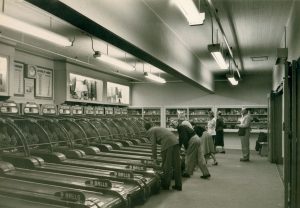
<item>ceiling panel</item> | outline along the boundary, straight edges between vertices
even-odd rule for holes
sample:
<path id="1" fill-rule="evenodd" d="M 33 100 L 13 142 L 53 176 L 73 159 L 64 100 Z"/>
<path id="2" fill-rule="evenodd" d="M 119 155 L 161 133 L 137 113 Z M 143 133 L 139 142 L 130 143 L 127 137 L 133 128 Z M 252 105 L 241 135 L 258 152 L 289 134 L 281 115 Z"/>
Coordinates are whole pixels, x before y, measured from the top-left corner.
<path id="1" fill-rule="evenodd" d="M 228 39 L 233 43 L 233 38 L 236 36 L 244 66 L 246 72 L 251 71 L 272 70 L 276 57 L 276 49 L 283 46 L 281 42 L 284 32 L 284 27 L 288 19 L 291 7 L 292 0 L 217 0 L 215 5 L 223 10 L 220 9 L 221 20 L 225 19 L 227 21 L 223 21 L 225 31 L 228 35 Z M 262 62 L 253 62 L 250 58 L 254 56 L 268 56 L 268 61 Z"/>
<path id="2" fill-rule="evenodd" d="M 169 80 L 177 80 L 177 78 L 167 74 L 163 71 L 135 57 L 128 53 L 97 38 L 93 37 L 93 43 L 94 49 L 101 52 L 124 61 L 133 66 L 137 66 L 135 72 L 129 72 L 123 71 L 114 66 L 103 63 L 93 58 L 94 50 L 93 52 L 91 38 L 84 32 L 66 22 L 59 19 L 50 14 L 23 1 L 15 0 L 10 1 L 5 1 L 5 7 L 4 12 L 5 14 L 33 25 L 47 29 L 67 37 L 71 40 L 75 40 L 72 47 L 60 47 L 46 41 L 29 36 L 16 31 L 1 27 L 0 26 L 1 34 L 0 40 L 4 41 L 8 39 L 16 43 L 17 50 L 25 51 L 42 56 L 58 60 L 69 60 L 104 72 L 121 75 L 126 79 L 134 81 L 148 81 L 143 77 L 143 72 L 145 71 L 162 76 Z"/>
<path id="3" fill-rule="evenodd" d="M 241 68 L 241 63 L 238 58 L 240 53 L 245 72 L 252 71 L 268 71 L 272 70 L 276 56 L 276 49 L 284 45 L 280 45 L 284 31 L 284 26 L 288 19 L 291 7 L 292 0 L 212 0 L 213 4 L 217 8 L 219 17 L 229 43 L 232 47 L 239 66 Z M 211 43 L 212 35 L 211 31 L 212 27 L 209 14 L 203 0 L 201 0 L 200 9 L 201 12 L 206 12 L 206 19 L 203 25 L 189 27 L 184 17 L 176 7 L 172 5 L 171 0 L 167 1 L 155 0 L 144 0 L 146 4 L 150 6 L 161 18 L 198 57 L 208 70 L 212 70 L 216 73 L 227 72 L 223 70 L 220 70 L 207 50 L 207 45 Z M 254 56 L 268 56 L 268 60 L 261 62 L 253 62 L 250 58 Z M 217 30 L 219 30 L 214 23 L 214 40 L 216 43 Z M 218 36 L 219 42 L 222 42 L 220 31 Z"/>
<path id="4" fill-rule="evenodd" d="M 227 38 L 236 58 L 239 66 L 244 68 L 244 74 L 255 72 L 260 72 L 271 71 L 275 62 L 277 47 L 283 47 L 282 40 L 284 32 L 284 26 L 288 20 L 293 0 L 212 0 L 217 10 Z M 157 39 L 158 36 L 163 38 L 164 28 L 159 28 L 151 33 L 148 31 L 139 30 L 144 24 L 151 28 L 155 28 L 159 23 L 163 22 L 163 26 L 169 29 L 186 48 L 198 58 L 203 66 L 204 70 L 210 70 L 218 74 L 225 74 L 227 70 L 220 70 L 207 49 L 207 45 L 212 43 L 212 27 L 210 17 L 204 2 L 204 0 L 200 0 L 200 11 L 206 13 L 206 18 L 203 25 L 195 26 L 188 26 L 186 19 L 174 5 L 171 0 L 157 0 L 125 1 L 111 0 L 113 1 L 86 1 L 85 8 L 97 13 L 97 18 L 101 18 L 101 14 L 107 13 L 118 4 L 122 8 L 118 14 L 111 17 L 111 22 L 119 21 L 126 16 L 126 21 L 132 24 L 123 24 L 120 21 L 120 30 L 134 30 L 136 36 L 144 36 L 151 43 L 158 42 L 163 43 L 175 48 L 176 43 L 169 40 Z M 93 52 L 91 45 L 91 41 L 89 37 L 76 28 L 38 9 L 34 9 L 23 1 L 6 1 L 5 13 L 42 27 L 49 28 L 72 39 L 76 35 L 76 40 L 74 44 L 74 48 L 66 48 L 62 49 L 42 41 L 37 41 L 29 37 L 7 31 L 3 31 L 20 41 L 26 40 L 30 43 L 65 56 L 79 60 L 96 66 L 103 67 L 108 71 L 115 70 L 113 67 L 99 64 L 92 58 Z M 143 71 L 148 70 L 154 73 L 163 74 L 171 80 L 177 79 L 170 75 L 166 75 L 159 69 L 153 66 L 149 66 L 142 61 L 127 53 L 100 40 L 95 38 L 94 47 L 95 49 L 113 56 L 127 61 L 133 65 L 137 65 L 137 80 L 141 80 Z M 253 62 L 250 58 L 254 56 L 268 56 L 266 61 Z M 213 24 L 214 40 L 216 43 L 217 27 L 216 22 Z M 149 11 L 143 13 L 141 9 L 142 3 Z M 161 49 L 160 54 L 168 53 L 167 50 Z M 127 73 L 128 76 L 136 76 L 132 73 Z M 151 13 L 157 17 L 152 19 Z M 19 47 L 27 48 L 24 45 Z M 221 40 L 219 32 L 219 40 Z M 159 35 L 152 35 L 156 33 Z"/>

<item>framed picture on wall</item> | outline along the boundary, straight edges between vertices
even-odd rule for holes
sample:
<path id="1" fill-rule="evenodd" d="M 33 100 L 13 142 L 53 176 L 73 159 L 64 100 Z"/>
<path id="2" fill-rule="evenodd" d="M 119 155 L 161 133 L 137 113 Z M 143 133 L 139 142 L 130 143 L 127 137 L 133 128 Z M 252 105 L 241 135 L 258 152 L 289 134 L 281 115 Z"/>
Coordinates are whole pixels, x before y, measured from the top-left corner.
<path id="1" fill-rule="evenodd" d="M 14 62 L 14 95 L 19 96 L 24 96 L 24 64 L 19 62 Z"/>
<path id="2" fill-rule="evenodd" d="M 81 102 L 87 102 L 91 101 L 96 102 L 102 102 L 103 100 L 103 81 L 101 80 L 96 79 L 76 74 L 70 73 L 69 76 L 69 96 L 68 94 L 69 100 L 75 100 Z"/>
<path id="3" fill-rule="evenodd" d="M 8 96 L 8 74 L 9 62 L 9 58 L 6 56 L 0 55 L 0 96 Z"/>
<path id="4" fill-rule="evenodd" d="M 107 82 L 107 101 L 110 103 L 125 104 L 129 104 L 129 100 L 130 92 L 129 86 L 119 84 L 110 82 Z"/>
<path id="5" fill-rule="evenodd" d="M 27 99 L 33 100 L 34 98 L 34 79 L 25 78 L 24 81 L 25 88 L 24 97 Z"/>
<path id="6" fill-rule="evenodd" d="M 35 97 L 41 99 L 52 99 L 53 97 L 53 70 L 51 69 L 38 66 L 36 66 L 35 69 L 36 69 L 35 82 Z"/>

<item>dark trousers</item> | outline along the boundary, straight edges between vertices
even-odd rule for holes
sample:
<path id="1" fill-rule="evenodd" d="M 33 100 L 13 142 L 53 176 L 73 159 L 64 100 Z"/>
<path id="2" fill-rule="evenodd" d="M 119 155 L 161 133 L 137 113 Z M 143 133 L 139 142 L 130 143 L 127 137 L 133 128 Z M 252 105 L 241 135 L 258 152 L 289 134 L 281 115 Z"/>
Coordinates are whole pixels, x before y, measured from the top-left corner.
<path id="1" fill-rule="evenodd" d="M 161 152 L 162 162 L 162 168 L 163 172 L 162 185 L 163 188 L 169 188 L 171 183 L 172 173 L 173 170 L 175 182 L 175 186 L 180 187 L 182 186 L 181 173 L 181 169 L 180 150 L 179 145 L 175 145 L 170 147 L 164 151 Z"/>

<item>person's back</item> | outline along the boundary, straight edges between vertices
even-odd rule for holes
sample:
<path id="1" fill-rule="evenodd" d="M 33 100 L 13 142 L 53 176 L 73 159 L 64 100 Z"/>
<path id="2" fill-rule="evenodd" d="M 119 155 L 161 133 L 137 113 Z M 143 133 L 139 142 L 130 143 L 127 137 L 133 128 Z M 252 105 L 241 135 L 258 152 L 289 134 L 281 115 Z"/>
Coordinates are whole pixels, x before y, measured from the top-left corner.
<path id="1" fill-rule="evenodd" d="M 219 116 L 216 120 L 216 131 L 223 131 L 224 127 L 224 122 L 223 117 Z"/>
<path id="2" fill-rule="evenodd" d="M 186 150 L 188 147 L 189 140 L 196 134 L 193 129 L 187 126 L 188 125 L 182 125 L 182 124 L 177 127 L 179 138 L 179 145 L 181 148 L 182 144 Z"/>
<path id="3" fill-rule="evenodd" d="M 165 128 L 161 127 L 151 127 L 146 133 L 146 137 L 151 138 L 152 143 L 160 144 L 161 146 L 161 151 L 163 151 L 170 147 L 171 146 L 178 144 L 179 142 L 177 138 L 172 132 Z"/>
<path id="4" fill-rule="evenodd" d="M 146 131 L 146 137 L 150 138 L 152 142 L 152 156 L 155 161 L 157 156 L 156 151 L 157 151 L 156 146 L 157 144 L 161 144 L 162 169 L 163 170 L 162 183 L 162 188 L 168 190 L 171 183 L 172 173 L 173 173 L 175 181 L 175 185 L 171 188 L 180 191 L 182 190 L 181 172 L 180 161 L 180 149 L 178 144 L 179 142 L 176 136 L 172 132 L 165 128 L 159 127 L 153 127 L 149 122 L 144 124 Z"/>

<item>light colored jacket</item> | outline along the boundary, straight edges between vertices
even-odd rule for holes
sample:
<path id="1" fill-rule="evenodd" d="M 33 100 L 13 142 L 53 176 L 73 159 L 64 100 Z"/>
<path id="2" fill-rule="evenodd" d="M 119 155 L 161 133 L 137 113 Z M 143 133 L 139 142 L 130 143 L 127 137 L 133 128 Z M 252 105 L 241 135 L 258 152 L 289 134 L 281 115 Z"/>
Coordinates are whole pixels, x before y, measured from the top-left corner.
<path id="1" fill-rule="evenodd" d="M 241 125 L 240 123 L 239 127 L 245 128 L 249 128 L 250 130 L 251 126 L 251 121 L 252 119 L 250 114 L 247 114 L 243 116 L 240 118 Z"/>
<path id="2" fill-rule="evenodd" d="M 151 127 L 146 133 L 146 137 L 150 139 L 152 143 L 152 155 L 153 159 L 157 159 L 157 144 L 160 144 L 161 146 L 161 150 L 162 152 L 166 150 L 172 146 L 179 144 L 179 141 L 177 137 L 172 132 L 165 128 L 161 127 Z"/>

